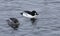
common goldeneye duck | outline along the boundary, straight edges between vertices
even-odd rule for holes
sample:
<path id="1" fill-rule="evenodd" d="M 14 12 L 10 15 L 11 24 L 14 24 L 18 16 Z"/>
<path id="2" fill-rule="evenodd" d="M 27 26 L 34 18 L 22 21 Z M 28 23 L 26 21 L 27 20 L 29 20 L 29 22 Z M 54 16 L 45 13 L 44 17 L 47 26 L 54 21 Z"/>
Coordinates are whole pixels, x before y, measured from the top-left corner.
<path id="1" fill-rule="evenodd" d="M 16 18 L 9 18 L 7 21 L 9 26 L 13 28 L 14 30 L 18 30 L 16 29 L 18 28 L 20 23 L 19 22 Z"/>
<path id="2" fill-rule="evenodd" d="M 34 18 L 38 15 L 40 15 L 34 10 L 32 11 L 25 11 L 22 13 L 20 14 L 22 15 L 29 18 Z"/>

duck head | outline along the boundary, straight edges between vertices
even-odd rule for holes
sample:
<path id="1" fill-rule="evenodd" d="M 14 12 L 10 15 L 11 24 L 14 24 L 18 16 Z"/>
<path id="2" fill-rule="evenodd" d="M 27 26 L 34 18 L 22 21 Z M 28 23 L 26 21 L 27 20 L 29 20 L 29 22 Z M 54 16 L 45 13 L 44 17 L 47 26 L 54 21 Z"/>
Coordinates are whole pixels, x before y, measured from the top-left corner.
<path id="1" fill-rule="evenodd" d="M 34 10 L 33 9 L 32 14 L 36 15 L 40 15 Z"/>

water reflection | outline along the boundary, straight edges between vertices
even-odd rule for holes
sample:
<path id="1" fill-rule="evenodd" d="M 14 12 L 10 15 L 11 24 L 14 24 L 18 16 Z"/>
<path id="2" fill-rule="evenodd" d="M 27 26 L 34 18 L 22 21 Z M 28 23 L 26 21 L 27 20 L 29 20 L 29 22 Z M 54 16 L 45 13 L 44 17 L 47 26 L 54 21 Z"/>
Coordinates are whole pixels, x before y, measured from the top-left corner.
<path id="1" fill-rule="evenodd" d="M 37 19 L 35 18 L 31 18 L 33 19 L 30 19 L 32 24 L 33 30 L 37 27 Z"/>
<path id="2" fill-rule="evenodd" d="M 35 23 L 37 19 L 36 18 L 32 18 L 30 19 L 32 23 L 33 25 Z"/>

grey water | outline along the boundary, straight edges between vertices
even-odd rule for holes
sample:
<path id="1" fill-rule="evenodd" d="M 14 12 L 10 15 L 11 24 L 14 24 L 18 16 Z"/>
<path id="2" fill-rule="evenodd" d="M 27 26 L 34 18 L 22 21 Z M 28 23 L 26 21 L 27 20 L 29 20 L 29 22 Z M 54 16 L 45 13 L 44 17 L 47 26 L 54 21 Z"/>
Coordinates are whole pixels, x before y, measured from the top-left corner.
<path id="1" fill-rule="evenodd" d="M 60 36 L 60 0 L 0 0 L 0 36 Z M 24 17 L 19 14 L 24 11 L 26 10 L 30 10 L 28 11 L 36 10 L 38 14 L 39 13 L 38 17 L 37 15 L 37 19 L 33 24 L 32 21 L 28 18 Z M 10 17 L 14 17 L 18 19 L 20 23 L 20 25 L 17 31 L 15 31 L 9 26 L 8 25 L 6 21 L 6 20 L 10 18 Z"/>

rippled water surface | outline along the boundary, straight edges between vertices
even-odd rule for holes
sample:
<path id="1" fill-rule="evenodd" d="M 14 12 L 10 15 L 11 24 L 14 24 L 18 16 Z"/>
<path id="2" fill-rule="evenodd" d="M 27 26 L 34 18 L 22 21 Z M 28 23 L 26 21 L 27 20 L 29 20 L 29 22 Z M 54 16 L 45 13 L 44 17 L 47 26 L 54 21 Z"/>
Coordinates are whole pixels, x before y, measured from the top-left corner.
<path id="1" fill-rule="evenodd" d="M 60 0 L 0 0 L 0 36 L 60 36 Z M 39 13 L 38 17 L 37 15 L 37 19 L 33 24 L 32 21 L 28 18 L 24 17 L 19 14 L 25 10 L 30 10 L 28 11 L 36 10 L 38 14 Z M 9 17 L 10 19 L 10 17 L 14 17 L 18 19 L 20 23 L 20 25 L 17 31 L 15 31 L 9 26 L 8 25 L 6 21 Z"/>

